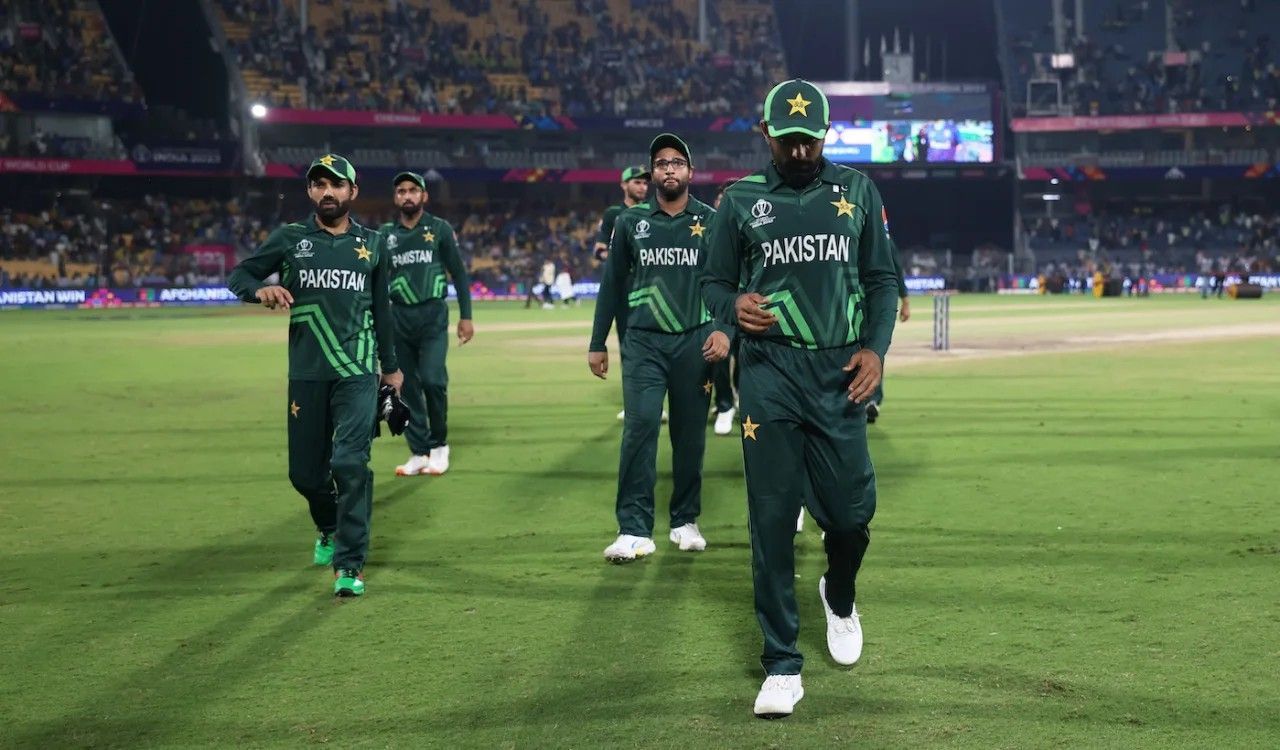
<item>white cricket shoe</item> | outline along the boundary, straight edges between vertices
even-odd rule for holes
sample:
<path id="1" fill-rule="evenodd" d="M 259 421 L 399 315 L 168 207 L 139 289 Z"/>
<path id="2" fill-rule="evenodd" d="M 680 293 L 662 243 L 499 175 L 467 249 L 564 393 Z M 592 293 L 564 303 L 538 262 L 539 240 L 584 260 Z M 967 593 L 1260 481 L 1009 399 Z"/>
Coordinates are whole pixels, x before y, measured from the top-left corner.
<path id="1" fill-rule="evenodd" d="M 644 557 L 656 551 L 656 546 L 651 538 L 624 534 L 620 534 L 615 541 L 604 550 L 604 558 L 612 563 L 619 564 L 633 561 L 639 558 Z"/>
<path id="2" fill-rule="evenodd" d="M 555 305 L 548 302 L 544 302 L 542 305 L 542 310 L 555 310 Z"/>
<path id="3" fill-rule="evenodd" d="M 802 533 L 804 528 L 804 522 L 805 512 L 803 506 L 798 515 L 795 529 L 796 533 Z"/>
<path id="4" fill-rule="evenodd" d="M 671 530 L 669 537 L 670 541 L 678 545 L 681 551 L 705 551 L 707 544 L 696 523 L 689 523 Z"/>
<path id="5" fill-rule="evenodd" d="M 827 621 L 827 642 L 829 653 L 836 662 L 842 665 L 853 665 L 859 660 L 863 646 L 863 634 L 858 613 L 855 605 L 849 617 L 836 617 L 827 602 L 826 594 L 825 576 L 820 578 L 819 591 Z"/>
<path id="6" fill-rule="evenodd" d="M 714 426 L 714 434 L 721 436 L 726 436 L 731 434 L 735 425 L 736 409 L 732 408 L 718 413 Z"/>
<path id="7" fill-rule="evenodd" d="M 762 684 L 754 705 L 754 714 L 762 718 L 771 719 L 782 718 L 792 714 L 795 706 L 804 695 L 800 674 L 792 675 L 769 675 Z"/>
<path id="8" fill-rule="evenodd" d="M 442 475 L 448 471 L 450 450 L 448 444 L 431 449 L 430 460 L 425 472 L 435 476 Z"/>
<path id="9" fill-rule="evenodd" d="M 620 411 L 619 411 L 617 415 L 617 420 L 620 421 L 624 421 L 625 419 L 625 409 Z"/>
<path id="10" fill-rule="evenodd" d="M 395 472 L 396 476 L 415 476 L 428 473 L 430 458 L 428 455 L 413 455 L 405 463 L 396 467 Z"/>
<path id="11" fill-rule="evenodd" d="M 663 409 L 661 413 L 661 423 L 665 424 L 669 422 L 669 414 L 667 410 Z"/>

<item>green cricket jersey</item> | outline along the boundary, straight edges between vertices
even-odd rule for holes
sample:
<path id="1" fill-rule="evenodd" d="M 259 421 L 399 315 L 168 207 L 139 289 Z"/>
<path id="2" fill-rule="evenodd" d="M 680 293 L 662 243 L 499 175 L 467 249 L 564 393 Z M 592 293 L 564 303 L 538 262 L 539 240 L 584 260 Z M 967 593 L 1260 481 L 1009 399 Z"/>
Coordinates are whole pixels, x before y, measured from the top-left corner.
<path id="1" fill-rule="evenodd" d="M 454 231 L 447 222 L 424 211 L 414 228 L 407 228 L 399 221 L 384 223 L 379 230 L 389 254 L 391 270 L 389 285 L 392 302 L 396 304 L 413 305 L 436 299 L 446 299 L 448 290 L 446 271 L 455 286 L 461 319 L 471 320 L 472 314 L 469 277 L 462 261 Z"/>
<path id="2" fill-rule="evenodd" d="M 388 292 L 389 258 L 377 233 L 352 221 L 346 233 L 335 236 L 326 231 L 312 218 L 275 229 L 254 255 L 239 263 L 228 276 L 228 288 L 245 302 L 258 302 L 254 294 L 265 285 L 262 280 L 275 272 L 280 274 L 280 284 L 293 296 L 289 329 L 289 378 L 300 380 L 330 380 L 378 373 L 373 361 L 376 349 L 384 374 L 398 370 Z"/>
<path id="3" fill-rule="evenodd" d="M 712 319 L 700 293 L 700 276 L 706 264 L 709 227 L 715 210 L 691 196 L 683 212 L 673 217 L 664 212 L 655 201 L 640 203 L 622 212 L 614 228 L 596 306 L 590 351 L 606 351 L 605 341 L 616 317 L 620 335 L 630 328 L 668 333 L 680 333 L 708 323 Z"/>
<path id="4" fill-rule="evenodd" d="M 857 342 L 884 357 L 891 340 L 897 304 L 898 279 L 885 211 L 878 190 L 863 173 L 825 161 L 818 179 L 799 191 L 785 185 L 774 165 L 746 177 L 728 188 L 713 221 L 703 291 L 708 306 L 720 321 L 735 320 L 734 302 L 740 293 L 757 292 L 770 300 L 766 306 L 778 319 L 760 338 L 807 349 L 838 347 Z M 740 284 L 740 268 L 746 282 Z"/>
<path id="5" fill-rule="evenodd" d="M 610 241 L 617 218 L 628 208 L 625 204 L 617 204 L 608 207 L 605 211 L 602 217 L 600 230 L 598 234 L 597 241 L 607 245 Z"/>

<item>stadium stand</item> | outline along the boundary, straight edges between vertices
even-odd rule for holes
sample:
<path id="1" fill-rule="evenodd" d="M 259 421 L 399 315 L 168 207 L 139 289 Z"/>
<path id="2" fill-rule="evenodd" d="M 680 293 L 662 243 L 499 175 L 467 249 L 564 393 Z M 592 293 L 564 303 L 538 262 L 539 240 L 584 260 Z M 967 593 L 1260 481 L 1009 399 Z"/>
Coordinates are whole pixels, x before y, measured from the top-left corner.
<path id="1" fill-rule="evenodd" d="M 4 0 L 0 5 L 0 80 L 7 92 L 37 94 L 45 97 L 142 102 L 142 93 L 124 62 L 96 4 L 79 0 Z"/>
<path id="2" fill-rule="evenodd" d="M 218 12 L 250 97 L 267 105 L 297 108 L 476 114 L 502 112 L 516 117 L 571 116 L 714 116 L 755 112 L 766 85 L 782 75 L 783 57 L 770 3 L 757 0 L 720 0 L 711 4 L 713 15 L 708 43 L 698 42 L 697 3 L 690 0 L 521 0 L 506 2 L 404 0 L 370 11 L 327 0 L 308 3 L 307 29 L 303 33 L 295 0 L 218 0 Z"/>
<path id="3" fill-rule="evenodd" d="M 1002 20 L 1005 80 L 1015 116 L 1024 114 L 1028 81 L 1054 79 L 1062 81 L 1064 102 L 1075 115 L 1087 115 L 1219 111 L 1265 111 L 1275 109 L 1280 99 L 1280 58 L 1266 30 L 1280 25 L 1280 4 L 1255 0 L 1222 0 L 1211 5 L 1184 0 L 1119 0 L 1114 3 L 1087 3 L 1083 29 L 1074 30 L 1074 1 L 1064 1 L 1067 45 L 1055 50 L 1051 5 L 1047 0 L 997 0 Z M 1050 54 L 1069 51 L 1074 56 L 1074 68 L 1056 72 L 1051 67 Z"/>
<path id="4" fill-rule="evenodd" d="M 1190 210 L 1184 207 L 1155 208 L 1148 206 L 1095 211 L 1084 215 L 1057 218 L 1037 217 L 1024 219 L 1024 233 L 1028 246 L 1035 254 L 1038 267 L 1051 271 L 1063 267 L 1077 269 L 1093 264 L 1108 263 L 1147 269 L 1148 273 L 1194 273 L 1222 269 L 1239 272 L 1266 272 L 1280 267 L 1280 213 L 1258 213 L 1234 210 L 1228 205 Z"/>
<path id="5" fill-rule="evenodd" d="M 177 283 L 219 283 L 222 276 L 197 269 L 191 255 L 177 251 L 184 245 L 230 245 L 246 253 L 264 239 L 272 223 L 265 211 L 247 211 L 240 200 L 184 200 L 155 195 L 138 200 L 86 199 L 29 208 L 4 207 L 0 212 L 0 286 L 44 288 L 93 285 L 108 280 L 119 287 Z"/>

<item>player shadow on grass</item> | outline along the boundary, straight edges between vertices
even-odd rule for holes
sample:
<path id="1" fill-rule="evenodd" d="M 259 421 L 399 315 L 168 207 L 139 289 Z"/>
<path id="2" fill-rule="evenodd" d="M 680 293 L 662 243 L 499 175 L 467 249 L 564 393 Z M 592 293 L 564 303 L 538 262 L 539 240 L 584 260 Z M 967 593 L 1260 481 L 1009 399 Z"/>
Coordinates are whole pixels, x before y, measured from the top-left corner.
<path id="1" fill-rule="evenodd" d="M 278 585 L 265 590 L 245 605 L 194 632 L 183 633 L 177 648 L 95 691 L 88 690 L 58 718 L 25 727 L 8 725 L 17 746 L 41 747 L 118 745 L 155 746 L 184 732 L 184 714 L 200 712 L 210 699 L 243 683 L 247 677 L 272 675 L 273 655 L 286 652 L 337 610 L 330 597 L 318 598 L 328 581 L 326 569 L 318 569 L 298 554 L 297 533 L 306 506 L 299 499 L 297 513 L 256 532 L 263 542 L 249 545 L 231 542 L 244 536 L 240 528 L 199 547 L 168 551 L 167 558 L 148 562 L 112 594 L 137 605 L 164 608 L 178 596 L 209 597 L 246 593 L 244 578 L 228 574 L 243 573 L 260 579 L 264 564 L 261 556 L 227 554 L 227 550 L 262 551 L 270 561 L 265 566 L 297 567 L 297 572 Z M 278 617 L 278 621 L 247 645 L 237 641 L 248 624 Z M 131 625 L 127 619 L 114 628 L 105 623 L 95 625 L 94 638 L 106 642 Z M 374 502 L 385 507 L 410 494 L 405 488 L 380 491 Z M 139 565 L 135 550 L 112 552 L 128 559 L 121 569 Z M 105 706 L 113 706 L 126 715 L 99 720 Z M 193 672 L 192 662 L 207 657 L 208 665 Z"/>

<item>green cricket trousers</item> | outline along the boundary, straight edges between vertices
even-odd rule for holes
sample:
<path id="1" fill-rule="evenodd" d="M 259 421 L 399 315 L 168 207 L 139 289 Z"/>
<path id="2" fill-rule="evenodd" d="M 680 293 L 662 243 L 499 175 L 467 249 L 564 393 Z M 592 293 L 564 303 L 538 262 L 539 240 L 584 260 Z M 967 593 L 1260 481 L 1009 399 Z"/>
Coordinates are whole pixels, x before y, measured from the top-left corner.
<path id="1" fill-rule="evenodd" d="M 619 533 L 651 538 L 654 527 L 657 443 L 659 437 L 664 395 L 669 401 L 669 429 L 672 448 L 673 488 L 670 504 L 670 521 L 672 529 L 696 521 L 701 511 L 701 488 L 707 414 L 711 392 L 711 366 L 703 359 L 702 347 L 712 330 L 710 323 L 676 334 L 628 328 L 622 347 L 624 407 L 625 411 L 616 501 Z"/>
<path id="2" fill-rule="evenodd" d="M 768 674 L 799 674 L 804 660 L 797 647 L 799 621 L 796 601 L 794 543 L 796 519 L 803 505 L 825 533 L 827 600 L 836 614 L 847 616 L 853 608 L 856 576 L 869 542 L 869 527 L 876 505 L 876 482 L 867 446 L 865 406 L 850 403 L 846 390 L 853 376 L 841 370 L 859 347 L 855 345 L 816 350 L 806 350 L 746 337 L 740 347 L 740 420 L 742 424 L 756 614 L 764 636 L 762 663 Z M 804 595 L 817 596 L 816 583 Z"/>
<path id="3" fill-rule="evenodd" d="M 404 379 L 401 395 L 410 412 L 410 420 L 405 433 L 410 450 L 416 455 L 426 455 L 433 449 L 447 444 L 447 395 L 448 379 L 446 360 L 449 347 L 448 325 L 449 321 L 448 305 L 444 299 L 433 299 L 416 305 L 393 304 L 397 353 Z"/>
<path id="4" fill-rule="evenodd" d="M 289 383 L 288 438 L 289 475 L 294 488 L 308 501 L 312 518 L 318 530 L 333 536 L 335 546 L 333 560 L 334 569 L 362 570 L 368 552 L 372 501 L 373 473 L 368 467 L 376 410 L 378 379 L 376 375 L 361 375 L 336 380 L 318 381 L 290 379 Z"/>

